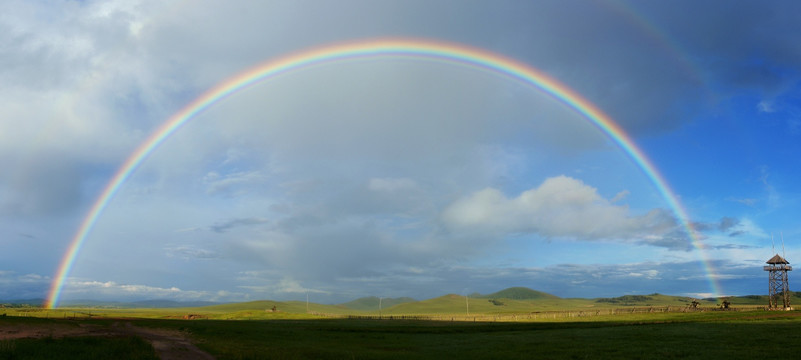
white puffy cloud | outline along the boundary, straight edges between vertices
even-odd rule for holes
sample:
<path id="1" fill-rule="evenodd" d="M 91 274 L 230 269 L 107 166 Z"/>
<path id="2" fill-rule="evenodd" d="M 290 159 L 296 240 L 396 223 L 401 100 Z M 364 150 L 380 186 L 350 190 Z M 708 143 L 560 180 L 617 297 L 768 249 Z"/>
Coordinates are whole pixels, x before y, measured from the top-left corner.
<path id="1" fill-rule="evenodd" d="M 178 301 L 236 301 L 245 298 L 243 294 L 239 293 L 211 291 L 183 290 L 177 287 L 160 287 L 137 284 L 127 284 L 110 281 L 101 281 L 82 279 L 68 278 L 62 294 L 62 299 L 84 299 L 88 296 L 93 299 L 104 300 L 114 299 L 118 300 L 131 301 L 154 299 L 166 299 Z"/>
<path id="2" fill-rule="evenodd" d="M 500 235 L 516 233 L 533 233 L 548 237 L 563 237 L 590 240 L 604 239 L 617 240 L 631 240 L 648 236 L 661 236 L 674 227 L 675 223 L 672 217 L 659 210 L 654 210 L 644 215 L 632 215 L 627 206 L 617 205 L 599 195 L 596 189 L 585 184 L 581 181 L 567 176 L 547 178 L 539 187 L 530 189 L 510 198 L 497 189 L 487 188 L 456 201 L 444 210 L 441 218 L 444 224 L 453 231 L 481 231 Z"/>

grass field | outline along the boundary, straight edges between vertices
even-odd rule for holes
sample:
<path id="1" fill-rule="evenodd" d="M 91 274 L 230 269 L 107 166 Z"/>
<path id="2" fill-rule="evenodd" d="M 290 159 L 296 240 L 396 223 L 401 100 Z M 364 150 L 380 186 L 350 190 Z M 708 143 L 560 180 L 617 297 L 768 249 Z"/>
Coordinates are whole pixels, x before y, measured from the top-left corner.
<path id="1" fill-rule="evenodd" d="M 325 305 L 301 302 L 258 301 L 193 308 L 141 309 L 133 308 L 68 308 L 50 310 L 34 307 L 4 308 L 0 313 L 0 342 L 0 359 L 57 359 L 61 358 L 128 359 L 164 357 L 164 352 L 151 346 L 157 342 L 196 344 L 190 350 L 221 359 L 428 359 L 453 358 L 476 359 L 551 359 L 726 358 L 735 359 L 761 357 L 779 352 L 789 354 L 801 353 L 801 312 L 765 311 L 765 296 L 732 298 L 733 309 L 722 311 L 714 300 L 701 300 L 699 309 L 691 309 L 689 298 L 655 294 L 622 296 L 608 299 L 564 299 L 522 288 L 512 288 L 493 294 L 468 298 L 453 294 L 421 301 L 401 299 L 379 310 L 375 298 L 365 298 L 343 305 Z M 30 338 L 19 337 L 20 331 L 39 334 Z M 185 320 L 189 314 L 196 320 Z"/>
<path id="2" fill-rule="evenodd" d="M 801 352 L 801 324 L 797 313 L 774 314 L 763 312 L 727 313 L 639 315 L 598 321 L 494 323 L 403 321 L 331 320 L 226 322 L 215 321 L 174 324 L 192 333 L 204 349 L 222 359 L 275 358 L 362 358 L 385 359 L 420 358 L 516 359 L 531 358 L 553 359 L 646 358 L 759 358 L 780 348 L 790 354 Z"/>
<path id="3" fill-rule="evenodd" d="M 529 320 L 512 322 L 375 320 L 327 319 L 300 314 L 273 314 L 269 320 L 184 320 L 157 318 L 176 314 L 165 310 L 151 313 L 140 309 L 152 318 L 128 319 L 81 318 L 74 320 L 52 317 L 48 319 L 8 317 L 0 318 L 0 325 L 10 322 L 32 322 L 43 326 L 49 325 L 111 327 L 123 320 L 139 327 L 182 331 L 200 348 L 219 359 L 393 359 L 416 358 L 518 359 L 527 358 L 557 359 L 674 358 L 727 358 L 734 359 L 762 357 L 779 349 L 786 354 L 801 353 L 801 312 L 771 312 L 763 310 L 649 313 L 641 313 L 573 318 Z M 136 338 L 114 337 L 108 338 L 69 337 L 60 338 L 3 340 L 0 344 L 0 358 L 60 358 L 51 354 L 81 354 L 80 358 L 153 358 L 152 350 Z"/>

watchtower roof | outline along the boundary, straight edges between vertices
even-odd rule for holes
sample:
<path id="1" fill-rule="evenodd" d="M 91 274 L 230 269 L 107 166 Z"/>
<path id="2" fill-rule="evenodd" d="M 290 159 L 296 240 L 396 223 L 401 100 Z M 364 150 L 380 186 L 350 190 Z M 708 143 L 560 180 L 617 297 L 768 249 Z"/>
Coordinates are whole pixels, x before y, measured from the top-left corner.
<path id="1" fill-rule="evenodd" d="M 789 264 L 789 262 L 777 254 L 774 256 L 765 263 L 769 264 Z"/>

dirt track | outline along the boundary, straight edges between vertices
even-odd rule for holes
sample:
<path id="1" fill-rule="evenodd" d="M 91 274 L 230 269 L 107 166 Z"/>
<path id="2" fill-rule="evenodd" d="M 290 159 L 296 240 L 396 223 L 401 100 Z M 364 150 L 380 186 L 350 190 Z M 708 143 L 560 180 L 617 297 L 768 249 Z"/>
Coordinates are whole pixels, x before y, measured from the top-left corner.
<path id="1" fill-rule="evenodd" d="M 91 324 L 80 324 L 73 326 L 66 324 L 10 324 L 0 323 L 0 340 L 26 338 L 42 338 L 47 337 L 58 338 L 78 336 L 138 336 L 149 342 L 154 348 L 159 357 L 164 360 L 205 359 L 214 359 L 214 357 L 196 347 L 183 333 L 171 330 L 137 327 L 129 322 L 115 322 L 111 327 Z"/>

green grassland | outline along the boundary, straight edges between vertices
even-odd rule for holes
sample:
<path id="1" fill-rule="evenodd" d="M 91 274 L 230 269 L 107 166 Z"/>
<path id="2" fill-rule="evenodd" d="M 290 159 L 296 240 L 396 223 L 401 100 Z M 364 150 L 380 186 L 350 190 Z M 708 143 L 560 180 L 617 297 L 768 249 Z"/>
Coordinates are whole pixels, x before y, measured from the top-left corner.
<path id="1" fill-rule="evenodd" d="M 693 299 L 687 297 L 658 294 L 640 295 L 628 295 L 612 298 L 563 298 L 526 288 L 511 288 L 487 295 L 473 294 L 469 296 L 450 294 L 430 299 L 418 301 L 409 298 L 383 299 L 368 297 L 337 305 L 318 304 L 299 301 L 274 301 L 266 300 L 186 308 L 75 307 L 49 311 L 37 307 L 7 308 L 0 310 L 0 314 L 5 313 L 11 316 L 27 316 L 57 318 L 106 317 L 180 319 L 190 314 L 202 319 L 235 320 L 304 319 L 323 317 L 366 316 L 422 316 L 426 315 L 447 316 L 464 316 L 523 314 L 572 311 L 581 312 L 591 312 L 612 309 L 652 307 L 680 309 L 689 307 Z M 744 296 L 728 298 L 733 307 L 764 307 L 768 302 L 766 296 Z M 717 308 L 722 301 L 713 299 L 699 299 L 699 308 L 704 309 Z M 801 293 L 793 293 L 792 303 L 801 303 Z"/>
<path id="2" fill-rule="evenodd" d="M 691 308 L 691 298 L 657 294 L 591 299 L 566 299 L 524 288 L 512 288 L 486 295 L 474 294 L 468 296 L 451 294 L 420 301 L 405 298 L 381 301 L 380 317 L 376 298 L 364 298 L 340 305 L 327 305 L 293 301 L 257 301 L 199 307 L 150 309 L 81 307 L 50 310 L 33 307 L 0 309 L 0 325 L 14 321 L 97 326 L 118 326 L 121 321 L 137 326 L 182 331 L 200 348 L 220 359 L 318 359 L 369 358 L 373 359 L 438 358 L 492 359 L 496 358 L 591 359 L 640 358 L 752 358 L 780 350 L 790 354 L 801 353 L 801 311 L 766 311 L 767 296 L 730 297 L 732 310 L 719 309 L 720 299 L 701 300 L 698 309 Z M 0 340 L 0 359 L 23 358 L 59 358 L 46 355 L 71 353 L 70 348 L 90 347 L 97 350 L 82 353 L 81 358 L 154 358 L 152 348 L 141 341 L 122 337 L 100 338 L 67 338 Z M 800 293 L 793 293 L 793 303 L 801 304 Z M 194 320 L 185 320 L 191 314 Z"/>
<path id="3" fill-rule="evenodd" d="M 775 312 L 751 310 L 747 311 L 724 311 L 653 313 L 642 313 L 551 321 L 483 322 L 399 320 L 327 319 L 320 318 L 255 320 L 195 320 L 143 319 L 127 320 L 140 327 L 171 329 L 184 332 L 202 349 L 219 359 L 404 359 L 408 358 L 425 359 L 457 358 L 476 359 L 620 359 L 653 358 L 674 359 L 728 358 L 732 359 L 759 358 L 779 350 L 787 354 L 801 353 L 801 312 Z M 67 351 L 83 351 L 81 358 L 137 358 L 126 355 L 108 356 L 122 352 L 129 347 L 143 358 L 152 358 L 136 339 L 116 339 L 66 338 L 37 340 L 22 339 L 0 342 L 0 358 L 55 358 L 47 354 L 63 354 Z M 5 317 L 1 321 L 32 321 L 109 326 L 121 320 L 97 318 L 80 320 L 21 318 Z"/>
<path id="4" fill-rule="evenodd" d="M 716 312 L 712 313 L 693 313 L 626 316 L 599 322 L 576 321 L 557 323 L 546 322 L 492 323 L 407 321 L 332 320 L 224 322 L 191 322 L 180 327 L 192 334 L 204 349 L 221 359 L 276 358 L 364 358 L 387 359 L 418 358 L 518 359 L 527 358 L 557 359 L 670 358 L 730 358 L 734 359 L 760 357 L 774 349 L 781 349 L 789 354 L 798 353 L 801 348 L 798 314 L 780 313 L 778 317 L 754 318 L 754 313 Z M 776 333 L 787 334 L 777 340 Z"/>

